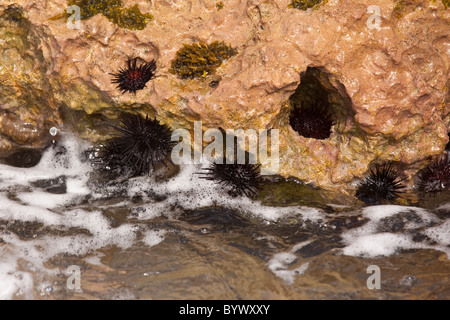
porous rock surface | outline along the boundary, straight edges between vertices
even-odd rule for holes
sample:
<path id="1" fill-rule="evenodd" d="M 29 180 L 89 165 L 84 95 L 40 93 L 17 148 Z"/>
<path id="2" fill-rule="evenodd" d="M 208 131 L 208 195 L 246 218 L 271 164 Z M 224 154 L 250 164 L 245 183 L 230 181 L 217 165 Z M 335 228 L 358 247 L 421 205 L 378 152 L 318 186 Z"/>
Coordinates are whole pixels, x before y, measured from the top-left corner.
<path id="1" fill-rule="evenodd" d="M 405 174 L 411 177 L 433 157 L 441 153 L 448 141 L 447 133 L 450 129 L 450 111 L 449 96 L 450 12 L 440 0 L 376 1 L 380 14 L 379 28 L 374 28 L 374 11 L 368 10 L 375 2 L 367 0 L 329 0 L 314 8 L 303 11 L 289 7 L 290 0 L 222 0 L 223 8 L 217 5 L 220 1 L 187 0 L 123 1 L 127 5 L 138 4 L 140 11 L 151 13 L 155 18 L 141 31 L 132 31 L 119 28 L 100 14 L 82 21 L 80 29 L 69 29 L 65 19 L 50 19 L 67 10 L 67 0 L 16 0 L 27 22 L 27 49 L 13 53 L 18 45 L 1 39 L 2 60 L 0 67 L 0 77 L 3 92 L 0 102 L 0 155 L 9 152 L 14 145 L 31 146 L 44 146 L 50 126 L 75 129 L 83 136 L 96 141 L 104 138 L 100 118 L 113 118 L 123 109 L 147 113 L 174 128 L 193 129 L 193 121 L 202 121 L 203 128 L 280 129 L 280 154 L 278 174 L 297 178 L 330 189 L 340 188 L 362 177 L 374 162 L 396 161 L 405 168 Z M 305 74 L 315 77 L 327 92 L 327 98 L 335 113 L 335 121 L 330 138 L 323 140 L 303 138 L 289 126 L 290 97 L 296 90 Z M 168 71 L 177 51 L 186 43 L 197 41 L 210 43 L 216 40 L 223 41 L 238 50 L 238 54 L 227 61 L 213 74 L 197 80 L 183 80 Z M 111 82 L 111 75 L 126 65 L 127 58 L 157 59 L 157 77 L 135 94 L 121 94 Z M 0 0 L 0 12 L 13 3 L 9 0 Z M 0 33 L 7 33 L 3 21 L 0 25 Z M 210 86 L 211 81 L 219 81 L 217 86 Z M 7 51 L 15 54 L 4 58 Z"/>

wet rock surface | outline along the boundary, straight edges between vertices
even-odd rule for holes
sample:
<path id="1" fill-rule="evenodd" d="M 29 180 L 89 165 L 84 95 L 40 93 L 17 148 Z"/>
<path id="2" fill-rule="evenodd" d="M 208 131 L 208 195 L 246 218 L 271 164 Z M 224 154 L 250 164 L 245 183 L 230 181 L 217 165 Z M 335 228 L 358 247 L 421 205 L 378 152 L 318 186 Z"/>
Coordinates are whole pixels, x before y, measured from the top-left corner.
<path id="1" fill-rule="evenodd" d="M 229 1 L 218 10 L 216 3 L 191 0 L 168 2 L 126 1 L 126 6 L 138 4 L 140 11 L 154 16 L 144 29 L 132 31 L 119 27 L 100 14 L 81 21 L 81 29 L 69 29 L 64 19 L 50 19 L 61 14 L 69 3 L 63 0 L 36 3 L 30 0 L 18 1 L 31 28 L 36 33 L 35 43 L 41 42 L 41 71 L 50 76 L 48 81 L 41 81 L 43 73 L 28 80 L 28 87 L 41 88 L 50 85 L 53 96 L 38 99 L 51 107 L 37 106 L 37 115 L 29 113 L 30 108 L 13 111 L 32 129 L 28 135 L 13 134 L 19 144 L 41 143 L 46 120 L 38 121 L 43 113 L 55 111 L 54 103 L 85 114 L 87 119 L 94 113 L 114 119 L 121 108 L 132 112 L 134 103 L 142 103 L 139 112 L 156 114 L 158 119 L 172 127 L 192 129 L 194 121 L 203 121 L 203 128 L 275 128 L 280 129 L 280 175 L 293 176 L 328 189 L 338 189 L 365 175 L 371 162 L 397 161 L 406 164 L 406 175 L 411 176 L 442 151 L 447 143 L 450 124 L 448 97 L 448 29 L 449 11 L 441 1 L 398 1 L 384 0 L 377 4 L 380 14 L 379 26 L 368 8 L 373 4 L 369 1 L 328 1 L 304 11 L 291 6 L 289 1 Z M 324 89 L 320 97 L 328 101 L 335 117 L 329 138 L 322 140 L 302 137 L 289 126 L 289 114 L 292 109 L 290 98 L 298 88 L 317 82 Z M 168 71 L 182 45 L 198 41 L 209 43 L 222 40 L 237 50 L 237 54 L 226 61 L 213 74 L 194 79 L 182 79 Z M 111 74 L 125 66 L 129 57 L 139 57 L 147 61 L 157 59 L 157 77 L 135 95 L 120 93 L 111 82 Z M 102 125 L 92 125 L 88 119 L 87 125 L 76 126 L 81 135 L 96 140 L 104 139 Z M 5 152 L 15 145 L 10 138 L 2 140 L 1 146 Z M 2 135 L 10 137 L 11 126 L 3 124 Z M 16 96 L 12 86 L 8 86 L 8 96 Z M 300 100 L 318 99 L 314 94 L 310 97 L 300 96 Z M 7 48 L 16 48 L 22 44 L 8 43 Z M 0 1 L 3 10 L 11 3 Z M 9 73 L 4 75 L 10 81 L 15 78 Z M 76 117 L 70 123 L 80 122 Z"/>
<path id="2" fill-rule="evenodd" d="M 33 165 L 35 156 L 31 154 L 35 151 L 19 151 L 20 147 L 35 148 L 41 148 L 47 145 L 50 137 L 48 131 L 52 124 L 56 124 L 58 120 L 56 109 L 52 95 L 52 88 L 47 77 L 47 73 L 52 62 L 46 60 L 43 54 L 43 47 L 46 47 L 51 39 L 43 30 L 36 28 L 26 17 L 26 13 L 20 5 L 11 4 L 0 8 L 0 36 L 2 40 L 0 44 L 1 57 L 0 62 L 0 79 L 2 83 L 0 87 L 0 157 L 11 156 L 9 162 L 19 161 L 19 165 L 28 166 Z"/>
<path id="3" fill-rule="evenodd" d="M 12 154 L 4 159 L 3 161 L 10 166 L 26 168 L 32 167 L 38 164 L 40 160 L 42 155 L 42 151 L 40 150 L 28 149 L 22 149 Z"/>
<path id="4" fill-rule="evenodd" d="M 54 194 L 62 194 L 66 193 L 67 187 L 66 182 L 67 180 L 65 176 L 59 176 L 59 177 L 52 179 L 44 179 L 35 181 L 30 184 L 34 186 L 34 187 L 43 189 L 47 192 Z"/>

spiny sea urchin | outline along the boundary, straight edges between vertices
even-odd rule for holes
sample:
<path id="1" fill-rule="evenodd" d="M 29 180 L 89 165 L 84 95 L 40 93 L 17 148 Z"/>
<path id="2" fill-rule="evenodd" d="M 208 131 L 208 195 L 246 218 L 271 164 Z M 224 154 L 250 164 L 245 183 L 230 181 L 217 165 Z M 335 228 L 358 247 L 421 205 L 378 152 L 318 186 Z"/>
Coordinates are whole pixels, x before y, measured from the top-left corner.
<path id="1" fill-rule="evenodd" d="M 436 192 L 445 190 L 450 189 L 450 160 L 448 154 L 446 154 L 435 161 L 428 166 L 423 169 L 417 174 L 416 183 L 419 191 L 426 192 Z"/>
<path id="2" fill-rule="evenodd" d="M 227 164 L 225 156 L 222 163 L 213 163 L 210 168 L 203 169 L 205 175 L 200 177 L 209 180 L 213 180 L 225 186 L 230 189 L 230 193 L 234 196 L 244 195 L 248 197 L 257 195 L 257 190 L 261 182 L 260 169 L 260 164 L 251 164 L 247 163 L 241 164 L 236 163 Z"/>
<path id="3" fill-rule="evenodd" d="M 375 170 L 371 169 L 369 174 L 360 184 L 356 192 L 356 197 L 367 205 L 372 205 L 379 204 L 385 201 L 391 201 L 397 199 L 403 191 L 404 186 L 402 183 L 403 179 L 400 178 L 400 172 L 394 169 L 391 164 L 384 164 L 375 166 Z"/>
<path id="4" fill-rule="evenodd" d="M 175 142 L 171 141 L 171 130 L 166 126 L 161 124 L 156 120 L 148 119 L 148 114 L 145 118 L 136 114 L 123 113 L 121 116 L 121 126 L 113 126 L 118 132 L 117 136 L 107 141 L 104 147 L 105 151 L 102 157 L 102 160 L 109 170 L 122 174 L 133 176 L 138 176 L 151 172 L 157 162 L 161 162 L 167 166 L 165 160 L 169 160 L 168 155 L 170 153 Z"/>
<path id="5" fill-rule="evenodd" d="M 128 60 L 127 64 L 127 68 L 120 69 L 118 73 L 111 73 L 114 77 L 111 83 L 118 83 L 117 88 L 121 90 L 123 94 L 128 91 L 129 92 L 135 94 L 137 93 L 135 92 L 142 89 L 147 85 L 145 84 L 155 76 L 156 64 L 155 59 L 149 62 L 145 62 L 137 66 L 137 58 L 135 58 Z"/>
<path id="6" fill-rule="evenodd" d="M 290 124 L 293 129 L 301 135 L 307 138 L 311 138 L 323 140 L 329 138 L 331 132 L 331 128 L 334 123 L 328 106 L 323 101 L 316 101 L 309 107 L 300 107 L 296 104 L 290 114 Z"/>

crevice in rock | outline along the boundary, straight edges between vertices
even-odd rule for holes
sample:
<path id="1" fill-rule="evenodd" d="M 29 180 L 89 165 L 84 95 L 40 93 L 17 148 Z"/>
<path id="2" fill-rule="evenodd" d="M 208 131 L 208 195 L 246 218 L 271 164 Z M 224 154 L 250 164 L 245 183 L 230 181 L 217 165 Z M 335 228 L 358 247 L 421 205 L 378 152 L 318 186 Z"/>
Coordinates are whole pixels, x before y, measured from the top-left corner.
<path id="1" fill-rule="evenodd" d="M 312 138 L 321 140 L 328 139 L 333 132 L 342 133 L 351 130 L 348 125 L 354 123 L 354 112 L 351 106 L 351 99 L 347 94 L 344 86 L 336 80 L 333 81 L 331 76 L 322 68 L 308 67 L 306 71 L 301 74 L 300 84 L 289 99 L 289 125 L 299 134 L 307 138 Z"/>

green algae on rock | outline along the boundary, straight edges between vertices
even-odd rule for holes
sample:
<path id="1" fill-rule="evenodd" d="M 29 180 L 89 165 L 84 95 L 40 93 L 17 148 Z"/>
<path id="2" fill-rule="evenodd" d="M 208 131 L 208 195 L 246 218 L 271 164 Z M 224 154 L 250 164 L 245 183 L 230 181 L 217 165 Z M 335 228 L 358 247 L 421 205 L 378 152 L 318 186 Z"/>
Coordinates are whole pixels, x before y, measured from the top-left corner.
<path id="1" fill-rule="evenodd" d="M 323 0 L 293 0 L 289 6 L 289 7 L 299 9 L 305 11 L 308 9 L 316 6 L 323 2 Z"/>
<path id="2" fill-rule="evenodd" d="M 70 6 L 75 5 L 80 8 L 80 15 L 82 20 L 90 18 L 98 14 L 102 14 L 109 19 L 111 19 L 116 11 L 121 9 L 123 6 L 122 0 L 69 0 L 68 5 Z"/>
<path id="3" fill-rule="evenodd" d="M 366 7 L 341 0 L 338 7 L 321 3 L 305 12 L 287 8 L 290 0 L 280 7 L 266 0 L 259 16 L 253 2 L 238 1 L 224 2 L 225 6 L 218 14 L 215 5 L 219 0 L 208 3 L 185 0 L 158 7 L 158 21 L 144 32 L 128 32 L 106 19 L 100 14 L 82 22 L 83 32 L 71 31 L 64 27 L 64 21 L 49 23 L 45 18 L 57 13 L 58 8 L 47 1 L 36 7 L 35 0 L 19 0 L 26 9 L 24 15 L 31 23 L 30 39 L 37 38 L 44 54 L 43 67 L 52 87 L 41 92 L 57 99 L 49 102 L 54 111 L 62 106 L 85 113 L 89 125 L 83 125 L 84 119 L 73 117 L 84 137 L 100 138 L 101 121 L 95 121 L 94 114 L 101 114 L 112 120 L 122 104 L 136 102 L 133 97 L 119 95 L 110 84 L 110 72 L 117 67 L 120 57 L 139 55 L 148 60 L 157 57 L 161 65 L 169 69 L 183 43 L 223 41 L 239 49 L 239 54 L 227 61 L 213 74 L 187 81 L 176 75 L 155 79 L 154 92 L 142 95 L 139 102 L 154 105 L 161 120 L 175 128 L 186 128 L 192 131 L 193 122 L 201 120 L 204 127 L 244 128 L 278 128 L 280 132 L 280 175 L 294 177 L 321 187 L 335 189 L 354 185 L 356 179 L 362 178 L 373 161 L 397 161 L 409 166 L 406 176 L 410 177 L 425 164 L 427 157 L 438 155 L 447 143 L 450 117 L 448 106 L 448 66 L 445 62 L 447 29 L 446 12 L 441 0 L 404 1 L 408 4 L 401 9 L 404 19 L 384 19 L 383 41 L 379 41 L 380 33 L 365 27 Z M 304 104 L 325 94 L 336 121 L 329 139 L 321 140 L 300 137 L 289 125 L 289 116 L 296 91 Z M 2 86 L 2 111 L 8 107 L 11 111 L 3 127 L 13 131 L 16 120 L 40 118 L 23 107 L 29 114 L 18 117 L 13 108 L 21 108 L 21 96 L 15 100 L 16 92 L 23 92 L 34 86 L 37 69 L 27 68 L 28 73 L 14 71 L 5 64 L 0 71 Z M 396 1 L 384 0 L 380 4 L 387 17 L 395 15 L 393 8 Z M 126 8 L 138 3 L 142 12 L 155 13 L 141 2 L 121 0 Z M 2 143 L 22 143 L 17 140 L 9 140 L 0 128 L 0 149 L 4 150 Z M 11 56 L 14 49 L 2 39 L 2 54 Z M 22 14 L 14 11 L 8 23 L 21 19 Z M 18 79 L 29 76 L 26 86 L 16 84 Z M 21 66 L 27 59 L 18 57 L 14 63 Z M 183 40 L 173 48 L 180 34 L 184 34 Z M 70 0 L 62 0 L 61 12 Z M 356 32 L 348 32 L 356 26 L 362 27 Z M 421 9 L 410 14 L 418 3 Z M 308 68 L 316 68 L 316 73 L 308 72 Z M 242 50 L 237 44 L 245 44 Z M 64 120 L 64 130 L 68 129 Z"/>
<path id="4" fill-rule="evenodd" d="M 215 72 L 216 69 L 221 65 L 223 61 L 228 59 L 237 54 L 237 50 L 228 45 L 223 42 L 216 41 L 208 45 L 202 42 L 190 44 L 191 45 L 183 44 L 182 48 L 177 52 L 175 60 L 172 61 L 170 72 L 174 74 L 178 74 L 182 79 L 189 79 L 205 77 L 210 74 Z"/>
<path id="5" fill-rule="evenodd" d="M 137 4 L 132 7 L 128 8 L 124 8 L 119 12 L 116 13 L 113 17 L 113 22 L 116 23 L 119 27 L 132 30 L 141 30 L 145 28 L 148 21 L 152 21 L 153 17 L 152 15 L 147 13 L 145 14 L 141 13 Z"/>
<path id="6" fill-rule="evenodd" d="M 132 7 L 127 8 L 123 6 L 122 0 L 69 0 L 68 5 L 70 6 L 75 5 L 80 8 L 80 15 L 82 20 L 90 18 L 98 14 L 102 14 L 109 20 L 122 28 L 132 30 L 141 30 L 145 28 L 148 21 L 152 21 L 153 17 L 150 13 L 141 13 L 137 4 Z"/>
<path id="7" fill-rule="evenodd" d="M 420 1 L 397 0 L 396 0 L 394 2 L 393 13 L 397 18 L 401 18 L 406 15 L 418 9 L 421 10 L 423 5 L 424 4 Z M 447 9 L 450 5 L 450 0 L 443 0 L 441 1 L 445 9 Z M 429 0 L 433 3 L 435 3 L 438 1 L 436 0 Z"/>
<path id="8" fill-rule="evenodd" d="M 216 4 L 217 11 L 221 10 L 222 8 L 223 10 L 224 5 L 222 1 L 221 1 L 217 3 Z"/>

